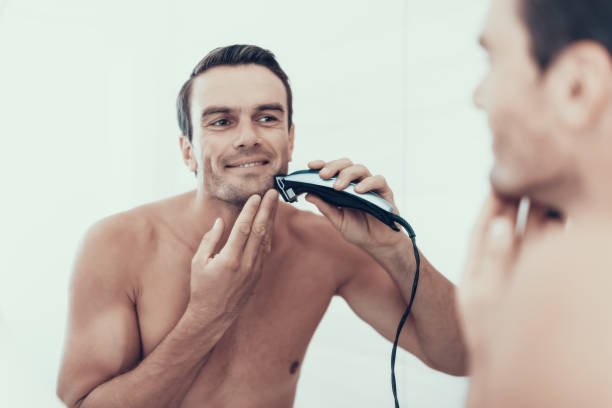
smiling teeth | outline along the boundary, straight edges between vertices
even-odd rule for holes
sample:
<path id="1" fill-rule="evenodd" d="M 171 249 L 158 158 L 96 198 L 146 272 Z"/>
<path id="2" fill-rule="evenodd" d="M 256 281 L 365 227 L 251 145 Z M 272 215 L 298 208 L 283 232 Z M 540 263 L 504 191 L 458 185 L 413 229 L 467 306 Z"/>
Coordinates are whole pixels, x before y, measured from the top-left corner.
<path id="1" fill-rule="evenodd" d="M 265 163 L 263 162 L 256 162 L 252 163 L 249 163 L 237 166 L 237 167 L 244 168 L 253 167 L 258 165 L 262 165 Z"/>

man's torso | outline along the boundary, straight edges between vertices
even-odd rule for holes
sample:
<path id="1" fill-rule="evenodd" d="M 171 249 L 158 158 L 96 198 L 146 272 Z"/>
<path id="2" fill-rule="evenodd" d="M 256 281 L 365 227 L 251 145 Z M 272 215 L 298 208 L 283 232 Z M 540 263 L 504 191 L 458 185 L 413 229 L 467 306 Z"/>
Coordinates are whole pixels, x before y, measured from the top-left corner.
<path id="1" fill-rule="evenodd" d="M 334 257 L 332 247 L 347 245 L 325 219 L 281 205 L 278 212 L 272 252 L 267 256 L 261 278 L 243 310 L 213 349 L 206 363 L 194 381 L 183 402 L 182 407 L 211 406 L 249 406 L 288 407 L 292 405 L 301 365 L 309 342 L 340 282 L 345 278 L 346 268 L 338 268 L 341 257 Z M 161 207 L 148 211 L 145 231 L 147 247 L 145 256 L 135 256 L 131 269 L 134 277 L 134 296 L 139 325 L 142 357 L 148 356 L 173 328 L 182 316 L 188 303 L 190 294 L 190 270 L 195 248 L 183 240 L 163 216 L 172 206 Z"/>

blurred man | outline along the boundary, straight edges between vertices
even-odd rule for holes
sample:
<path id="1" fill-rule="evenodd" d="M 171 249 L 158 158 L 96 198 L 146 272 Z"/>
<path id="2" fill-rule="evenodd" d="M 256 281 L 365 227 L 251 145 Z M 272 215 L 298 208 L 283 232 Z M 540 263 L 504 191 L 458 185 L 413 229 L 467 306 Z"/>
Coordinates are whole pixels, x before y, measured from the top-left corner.
<path id="1" fill-rule="evenodd" d="M 609 180 L 612 169 L 612 4 L 605 0 L 494 0 L 480 41 L 490 56 L 490 71 L 475 92 L 475 103 L 487 112 L 493 135 L 494 165 L 490 176 L 494 192 L 488 200 L 475 230 L 460 302 L 470 354 L 471 385 L 468 400 L 469 407 L 607 407 L 612 406 L 612 389 L 608 371 L 612 363 L 612 319 L 607 311 L 612 309 L 609 291 L 612 287 L 612 259 L 604 243 L 612 226 L 612 185 Z M 528 217 L 525 233 L 521 234 L 523 218 L 517 214 L 519 197 L 529 197 L 536 206 Z"/>
<path id="2" fill-rule="evenodd" d="M 474 232 L 464 283 L 460 291 L 459 301 L 470 358 L 470 389 L 467 403 L 468 407 L 612 407 L 612 386 L 609 370 L 612 365 L 612 272 L 612 258 L 609 247 L 612 215 L 612 3 L 606 0 L 493 0 L 481 41 L 490 58 L 490 70 L 475 93 L 475 103 L 487 112 L 493 136 L 494 165 L 491 174 L 492 193 L 486 203 Z M 360 180 L 357 191 L 373 190 L 388 198 L 393 197 L 387 186 L 350 163 L 334 164 L 342 188 L 352 179 Z M 404 245 L 389 246 L 387 254 L 378 248 L 378 261 L 399 270 L 414 271 L 411 258 L 401 255 L 411 253 L 410 243 L 404 241 Z M 346 223 L 347 211 L 330 206 L 315 197 L 310 198 L 341 230 Z M 316 161 L 310 167 L 327 169 L 331 165 Z M 532 204 L 530 213 L 525 201 L 521 197 L 528 197 Z M 321 171 L 322 177 L 330 177 L 333 171 Z"/>
<path id="3" fill-rule="evenodd" d="M 414 275 L 392 267 L 393 259 L 382 267 L 369 254 L 346 242 L 325 218 L 278 203 L 278 194 L 271 189 L 274 174 L 286 173 L 293 149 L 292 97 L 287 77 L 270 52 L 254 46 L 231 46 L 212 51 L 196 67 L 178 96 L 178 116 L 181 129 L 180 146 L 186 166 L 198 177 L 195 191 L 118 214 L 99 222 L 87 234 L 76 260 L 71 289 L 70 311 L 65 351 L 58 383 L 58 394 L 68 407 L 290 407 L 293 403 L 301 362 L 311 338 L 333 295 L 341 295 L 358 315 L 391 341 L 409 298 Z M 453 285 L 423 260 L 418 298 L 400 340 L 400 345 L 434 368 L 457 376 L 466 372 L 466 355 L 456 315 Z M 374 234 L 369 240 L 355 240 L 376 256 L 389 245 L 407 238 L 404 233 L 391 236 Z M 368 227 L 361 219 L 350 225 L 353 234 Z"/>

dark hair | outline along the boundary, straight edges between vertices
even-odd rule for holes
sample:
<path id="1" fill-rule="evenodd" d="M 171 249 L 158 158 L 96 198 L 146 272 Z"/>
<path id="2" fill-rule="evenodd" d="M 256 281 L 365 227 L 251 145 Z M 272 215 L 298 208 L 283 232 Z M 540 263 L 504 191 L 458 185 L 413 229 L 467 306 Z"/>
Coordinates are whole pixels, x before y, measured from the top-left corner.
<path id="1" fill-rule="evenodd" d="M 541 70 L 545 71 L 554 61 L 557 56 L 567 47 L 582 40 L 590 40 L 601 44 L 612 56 L 612 2 L 608 0 L 521 0 L 521 13 L 531 38 L 531 52 Z"/>
<path id="2" fill-rule="evenodd" d="M 190 100 L 192 85 L 194 78 L 200 74 L 214 67 L 221 66 L 231 66 L 253 64 L 259 65 L 267 68 L 281 80 L 286 90 L 287 95 L 288 117 L 288 126 L 290 129 L 292 122 L 292 94 L 289 82 L 288 77 L 277 62 L 273 53 L 268 50 L 252 45 L 242 45 L 238 44 L 229 46 L 216 48 L 210 52 L 196 65 L 191 74 L 189 79 L 185 82 L 180 91 L 177 100 L 177 109 L 178 123 L 183 135 L 187 136 L 190 142 L 192 139 L 192 123 L 190 115 Z"/>

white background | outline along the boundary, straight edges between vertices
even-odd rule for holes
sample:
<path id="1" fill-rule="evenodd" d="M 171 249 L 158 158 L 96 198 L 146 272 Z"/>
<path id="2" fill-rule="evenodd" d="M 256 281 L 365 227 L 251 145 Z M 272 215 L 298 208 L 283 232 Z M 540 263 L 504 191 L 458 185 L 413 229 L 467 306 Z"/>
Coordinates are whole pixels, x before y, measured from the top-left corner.
<path id="1" fill-rule="evenodd" d="M 290 171 L 305 168 L 308 160 L 348 157 L 387 177 L 402 213 L 414 226 L 420 248 L 437 268 L 455 283 L 459 281 L 471 227 L 488 187 L 487 174 L 491 163 L 490 142 L 484 116 L 472 106 L 471 93 L 487 66 L 476 41 L 487 7 L 487 0 L 460 2 L 454 0 L 252 1 L 170 1 L 0 0 L 0 178 L 2 188 L 0 218 L 0 407 L 61 407 L 55 396 L 55 384 L 64 335 L 70 267 L 79 241 L 87 227 L 104 216 L 194 188 L 194 180 L 180 160 L 174 105 L 177 92 L 195 64 L 212 48 L 235 43 L 253 43 L 272 50 L 290 77 L 295 99 L 296 149 Z M 295 407 L 392 407 L 389 360 L 392 345 L 353 315 L 342 299 L 333 301 L 309 348 L 297 393 Z M 467 381 L 434 372 L 403 351 L 398 356 L 399 393 L 402 407 L 462 407 Z"/>

